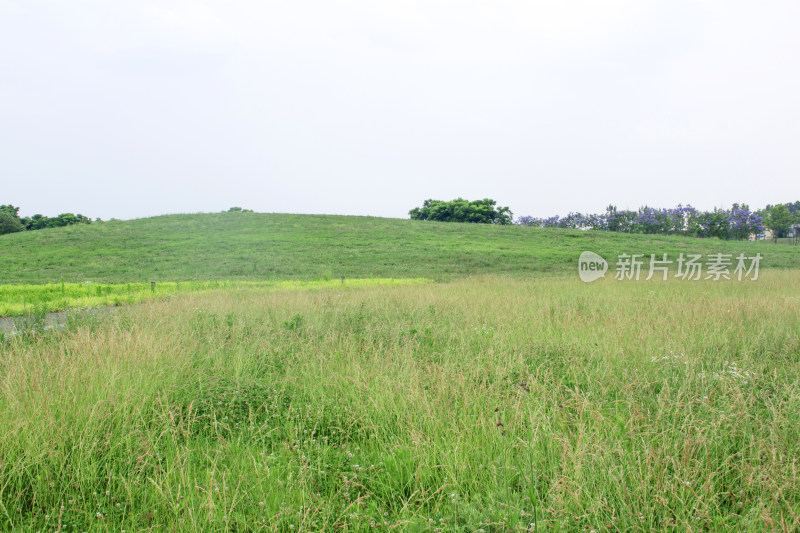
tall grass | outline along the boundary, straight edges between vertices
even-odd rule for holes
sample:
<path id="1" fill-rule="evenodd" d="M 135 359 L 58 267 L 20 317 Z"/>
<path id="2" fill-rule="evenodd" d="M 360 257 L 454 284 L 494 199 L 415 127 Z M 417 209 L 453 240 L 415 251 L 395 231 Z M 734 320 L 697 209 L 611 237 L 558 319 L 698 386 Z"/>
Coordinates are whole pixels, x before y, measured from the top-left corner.
<path id="1" fill-rule="evenodd" d="M 88 308 L 129 304 L 155 299 L 161 299 L 180 293 L 229 288 L 266 288 L 277 289 L 343 287 L 356 288 L 374 285 L 418 283 L 428 282 L 424 278 L 410 279 L 375 278 L 369 279 L 346 279 L 332 280 L 329 275 L 327 279 L 307 281 L 263 281 L 257 282 L 235 281 L 198 281 L 145 283 L 84 283 L 12 284 L 0 285 L 0 317 L 52 312 L 78 308 Z"/>
<path id="2" fill-rule="evenodd" d="M 764 272 L 758 282 L 597 282 L 587 286 L 574 279 L 475 278 L 446 284 L 291 291 L 232 288 L 184 295 L 128 308 L 63 332 L 6 340 L 0 358 L 0 530 L 125 531 L 364 531 L 382 529 L 417 531 L 792 531 L 800 526 L 800 272 Z"/>

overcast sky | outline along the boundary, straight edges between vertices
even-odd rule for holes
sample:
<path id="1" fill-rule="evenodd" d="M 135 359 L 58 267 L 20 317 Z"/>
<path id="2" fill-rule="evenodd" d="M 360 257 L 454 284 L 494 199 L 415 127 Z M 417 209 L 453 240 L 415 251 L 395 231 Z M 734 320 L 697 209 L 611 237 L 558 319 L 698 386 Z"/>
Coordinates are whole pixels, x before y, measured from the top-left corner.
<path id="1" fill-rule="evenodd" d="M 691 205 L 705 209 L 744 201 L 753 206 L 800 200 L 800 1 L 625 1 L 334 1 L 72 1 L 0 0 L 0 202 L 22 206 L 21 214 L 76 212 L 92 217 L 128 219 L 165 213 L 219 211 L 235 205 L 267 212 L 351 214 L 400 217 L 427 198 L 494 198 L 520 216 L 602 211 L 610 202 L 622 207 Z"/>

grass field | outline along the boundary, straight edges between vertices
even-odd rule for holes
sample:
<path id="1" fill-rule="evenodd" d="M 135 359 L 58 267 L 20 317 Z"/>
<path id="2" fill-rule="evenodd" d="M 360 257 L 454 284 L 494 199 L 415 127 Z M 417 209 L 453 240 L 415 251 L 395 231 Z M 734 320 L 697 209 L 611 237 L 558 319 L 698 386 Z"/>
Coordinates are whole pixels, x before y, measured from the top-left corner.
<path id="1" fill-rule="evenodd" d="M 13 337 L 0 345 L 0 531 L 546 531 L 797 531 L 800 519 L 800 271 L 768 271 L 756 282 L 583 282 L 570 278 L 477 277 L 448 283 L 302 291 L 250 287 L 187 293 L 73 324 L 64 332 Z"/>
<path id="2" fill-rule="evenodd" d="M 242 213 L 174 215 L 127 221 L 117 221 L 11 234 L 0 237 L 0 284 L 82 282 L 124 283 L 157 281 L 280 280 L 310 280 L 330 278 L 428 278 L 446 280 L 477 274 L 508 274 L 525 276 L 574 272 L 578 255 L 586 249 L 603 254 L 610 261 L 621 253 L 667 254 L 674 258 L 679 252 L 704 254 L 719 253 L 762 253 L 764 268 L 800 268 L 800 246 L 759 242 L 725 241 L 705 239 L 470 224 L 441 223 L 368 217 Z"/>
<path id="3" fill-rule="evenodd" d="M 50 312 L 84 308 L 93 308 L 138 303 L 150 300 L 167 298 L 181 293 L 220 289 L 311 289 L 335 287 L 339 289 L 348 289 L 372 286 L 428 282 L 424 279 L 400 279 L 372 278 L 370 279 L 349 279 L 306 281 L 274 281 L 252 282 L 243 281 L 159 282 L 154 285 L 147 283 L 120 283 L 116 284 L 100 283 L 14 284 L 0 285 L 0 317 L 30 315 L 40 315 Z"/>
<path id="4" fill-rule="evenodd" d="M 800 257 L 800 247 L 789 245 L 353 217 L 237 213 L 208 215 L 177 215 L 0 236 L 0 316 L 124 304 L 115 314 L 81 314 L 59 331 L 30 327 L 0 340 L 0 531 L 620 531 L 800 531 Z M 612 261 L 621 253 L 763 254 L 762 271 L 756 282 L 619 282 L 609 278 L 585 285 L 577 279 L 577 257 L 588 249 Z"/>

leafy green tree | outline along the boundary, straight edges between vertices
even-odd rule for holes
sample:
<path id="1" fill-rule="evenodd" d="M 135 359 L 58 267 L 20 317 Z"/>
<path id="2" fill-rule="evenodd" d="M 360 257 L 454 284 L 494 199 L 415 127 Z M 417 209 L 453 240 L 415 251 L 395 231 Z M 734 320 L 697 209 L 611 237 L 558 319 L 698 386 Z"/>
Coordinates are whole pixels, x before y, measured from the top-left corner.
<path id="1" fill-rule="evenodd" d="M 7 205 L 0 205 L 0 234 L 12 233 L 14 232 L 23 231 L 25 227 L 23 222 L 18 215 L 20 208 L 9 204 Z"/>
<path id="2" fill-rule="evenodd" d="M 0 205 L 0 211 L 3 211 L 8 213 L 12 216 L 19 219 L 19 217 L 18 213 L 20 208 L 14 206 L 10 204 L 6 205 Z"/>
<path id="3" fill-rule="evenodd" d="M 82 214 L 62 213 L 55 218 L 51 219 L 52 223 L 51 227 L 61 227 L 78 224 L 90 224 L 91 220 L 83 215 Z"/>
<path id="4" fill-rule="evenodd" d="M 729 214 L 724 210 L 715 208 L 712 212 L 700 212 L 692 223 L 692 229 L 696 236 L 701 237 L 716 237 L 722 239 L 727 239 L 729 232 Z"/>
<path id="5" fill-rule="evenodd" d="M 26 230 L 38 230 L 42 229 L 67 226 L 77 224 L 91 224 L 92 220 L 81 214 L 63 213 L 55 217 L 49 217 L 39 214 L 35 214 L 31 217 L 21 219 Z"/>
<path id="6" fill-rule="evenodd" d="M 24 219 L 26 229 L 31 230 L 36 230 L 43 229 L 49 227 L 48 223 L 49 219 L 43 215 L 39 214 L 34 214 L 32 217 Z"/>
<path id="7" fill-rule="evenodd" d="M 74 214 L 70 213 L 62 213 L 55 218 L 52 223 L 52 227 L 62 227 L 70 225 L 77 224 L 78 220 Z"/>
<path id="8" fill-rule="evenodd" d="M 447 222 L 460 222 L 510 225 L 513 221 L 513 215 L 508 207 L 498 207 L 495 200 L 489 199 L 470 201 L 460 198 L 450 201 L 445 201 L 429 199 L 425 201 L 421 207 L 413 208 L 409 213 L 411 220 L 429 220 Z"/>
<path id="9" fill-rule="evenodd" d="M 779 238 L 787 235 L 791 229 L 795 218 L 789 210 L 786 205 L 780 204 L 771 207 L 767 210 L 764 223 L 773 233 L 773 237 Z"/>
<path id="10" fill-rule="evenodd" d="M 8 210 L 0 209 L 0 235 L 11 233 L 19 232 L 25 229 L 19 218 L 11 214 Z"/>

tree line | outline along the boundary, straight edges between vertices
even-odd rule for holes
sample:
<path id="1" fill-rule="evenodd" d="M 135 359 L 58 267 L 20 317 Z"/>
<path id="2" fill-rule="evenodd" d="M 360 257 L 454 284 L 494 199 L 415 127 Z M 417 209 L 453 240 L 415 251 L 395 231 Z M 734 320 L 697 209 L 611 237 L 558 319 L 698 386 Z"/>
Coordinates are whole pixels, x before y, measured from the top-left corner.
<path id="1" fill-rule="evenodd" d="M 93 221 L 87 217 L 81 214 L 63 213 L 55 217 L 49 217 L 39 214 L 35 214 L 31 217 L 19 217 L 19 210 L 20 208 L 9 204 L 10 205 L 0 205 L 0 235 L 10 233 L 25 231 L 39 230 L 47 228 L 62 227 L 77 224 L 89 224 Z"/>
<path id="2" fill-rule="evenodd" d="M 494 199 L 486 199 L 470 201 L 460 198 L 449 201 L 429 199 L 424 201 L 423 205 L 409 210 L 411 220 L 497 224 L 505 225 L 515 223 L 519 225 L 633 233 L 679 235 L 702 237 L 716 237 L 722 239 L 744 239 L 760 235 L 768 228 L 775 237 L 785 237 L 796 233 L 800 228 L 800 202 L 772 205 L 760 210 L 751 210 L 747 204 L 735 204 L 729 209 L 715 209 L 711 211 L 702 211 L 688 205 L 665 209 L 645 206 L 637 210 L 622 210 L 610 204 L 604 213 L 590 214 L 574 212 L 562 217 L 537 218 L 523 215 L 514 222 L 512 213 L 508 207 L 500 207 Z"/>
<path id="3" fill-rule="evenodd" d="M 800 202 L 770 205 L 760 210 L 751 210 L 747 204 L 735 204 L 729 209 L 715 209 L 711 211 L 702 211 L 689 206 L 678 205 L 674 208 L 654 208 L 646 206 L 635 211 L 618 209 L 613 205 L 609 205 L 604 213 L 594 214 L 571 213 L 563 217 L 536 218 L 528 216 L 520 217 L 516 222 L 521 225 L 543 227 L 552 227 L 634 233 L 696 236 L 697 237 L 716 237 L 722 239 L 744 239 L 762 234 L 766 228 L 771 230 L 774 237 L 785 237 L 793 234 L 800 225 Z"/>

